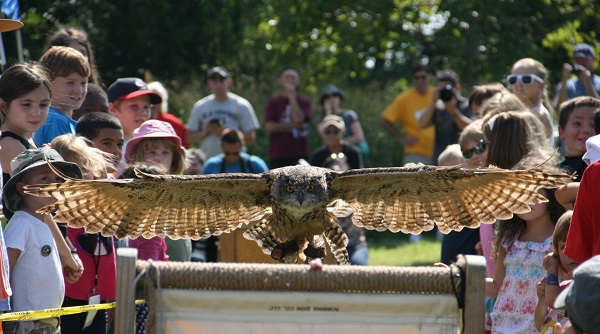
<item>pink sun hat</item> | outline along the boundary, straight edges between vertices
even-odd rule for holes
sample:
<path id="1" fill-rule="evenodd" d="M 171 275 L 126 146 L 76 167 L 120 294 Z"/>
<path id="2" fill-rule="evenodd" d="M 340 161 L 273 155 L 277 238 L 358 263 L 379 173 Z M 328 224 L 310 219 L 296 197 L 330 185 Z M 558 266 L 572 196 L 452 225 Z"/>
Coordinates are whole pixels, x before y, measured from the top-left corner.
<path id="1" fill-rule="evenodd" d="M 185 155 L 185 151 L 182 146 L 182 142 L 175 132 L 171 124 L 158 120 L 148 120 L 143 123 L 135 130 L 134 130 L 132 138 L 127 142 L 125 150 L 125 160 L 128 164 L 131 163 L 133 152 L 136 147 L 142 139 L 149 138 L 172 138 L 176 143 L 181 154 Z"/>

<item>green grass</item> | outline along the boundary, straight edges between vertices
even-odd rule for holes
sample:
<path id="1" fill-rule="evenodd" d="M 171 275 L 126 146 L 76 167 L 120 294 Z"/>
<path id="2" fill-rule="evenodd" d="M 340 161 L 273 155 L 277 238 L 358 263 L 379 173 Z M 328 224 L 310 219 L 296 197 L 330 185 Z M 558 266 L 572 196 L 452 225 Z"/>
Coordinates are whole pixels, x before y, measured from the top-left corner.
<path id="1" fill-rule="evenodd" d="M 435 232 L 426 232 L 420 243 L 410 243 L 408 236 L 401 233 L 381 232 L 367 231 L 367 238 L 369 253 L 369 265 L 400 266 L 430 266 L 440 261 L 441 247 L 441 241 L 436 240 L 435 236 Z"/>

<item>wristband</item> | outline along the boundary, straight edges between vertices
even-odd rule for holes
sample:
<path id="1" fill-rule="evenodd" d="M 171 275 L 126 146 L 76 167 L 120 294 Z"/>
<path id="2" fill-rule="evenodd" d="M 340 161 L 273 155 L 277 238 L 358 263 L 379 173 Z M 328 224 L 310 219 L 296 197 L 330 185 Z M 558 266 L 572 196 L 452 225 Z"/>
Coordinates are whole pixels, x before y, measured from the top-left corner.
<path id="1" fill-rule="evenodd" d="M 71 254 L 77 254 L 78 252 L 77 248 L 73 247 L 71 247 L 70 250 Z"/>
<path id="2" fill-rule="evenodd" d="M 557 276 L 552 273 L 548 273 L 546 283 L 548 285 L 559 285 L 558 278 Z"/>

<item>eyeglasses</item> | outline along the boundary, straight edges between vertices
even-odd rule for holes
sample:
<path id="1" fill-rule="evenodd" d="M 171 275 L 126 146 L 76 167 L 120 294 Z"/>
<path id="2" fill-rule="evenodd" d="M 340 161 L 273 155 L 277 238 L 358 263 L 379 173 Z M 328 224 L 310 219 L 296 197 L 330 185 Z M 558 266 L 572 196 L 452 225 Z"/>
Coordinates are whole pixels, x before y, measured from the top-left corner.
<path id="1" fill-rule="evenodd" d="M 337 135 L 341 132 L 340 131 L 339 129 L 328 129 L 323 132 L 327 135 Z"/>
<path id="2" fill-rule="evenodd" d="M 525 85 L 528 85 L 532 84 L 534 80 L 544 84 L 544 80 L 538 76 L 534 74 L 525 74 L 523 75 L 508 75 L 506 79 L 507 79 L 507 81 L 510 85 L 514 85 L 518 82 L 519 82 Z"/>
<path id="3" fill-rule="evenodd" d="M 489 143 L 486 141 L 482 139 L 481 141 L 480 139 L 479 145 L 476 146 L 470 149 L 463 151 L 462 152 L 463 156 L 465 159 L 469 159 L 474 155 L 479 155 L 483 153 Z"/>

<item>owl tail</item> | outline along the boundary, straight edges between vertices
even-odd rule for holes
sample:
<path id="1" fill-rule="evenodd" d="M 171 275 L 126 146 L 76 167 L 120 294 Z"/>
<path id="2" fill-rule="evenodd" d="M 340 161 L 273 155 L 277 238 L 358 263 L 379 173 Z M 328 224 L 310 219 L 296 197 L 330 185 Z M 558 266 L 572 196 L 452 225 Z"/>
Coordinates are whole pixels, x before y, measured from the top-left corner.
<path id="1" fill-rule="evenodd" d="M 330 217 L 328 227 L 327 225 L 323 234 L 326 240 L 330 247 L 332 252 L 338 263 L 343 264 L 350 265 L 349 256 L 346 247 L 348 243 L 348 239 L 346 235 L 334 217 Z"/>
<path id="2" fill-rule="evenodd" d="M 250 240 L 254 240 L 262 249 L 263 253 L 270 255 L 274 248 L 283 242 L 276 236 L 269 223 L 265 218 L 248 229 L 243 233 L 244 238 Z"/>

